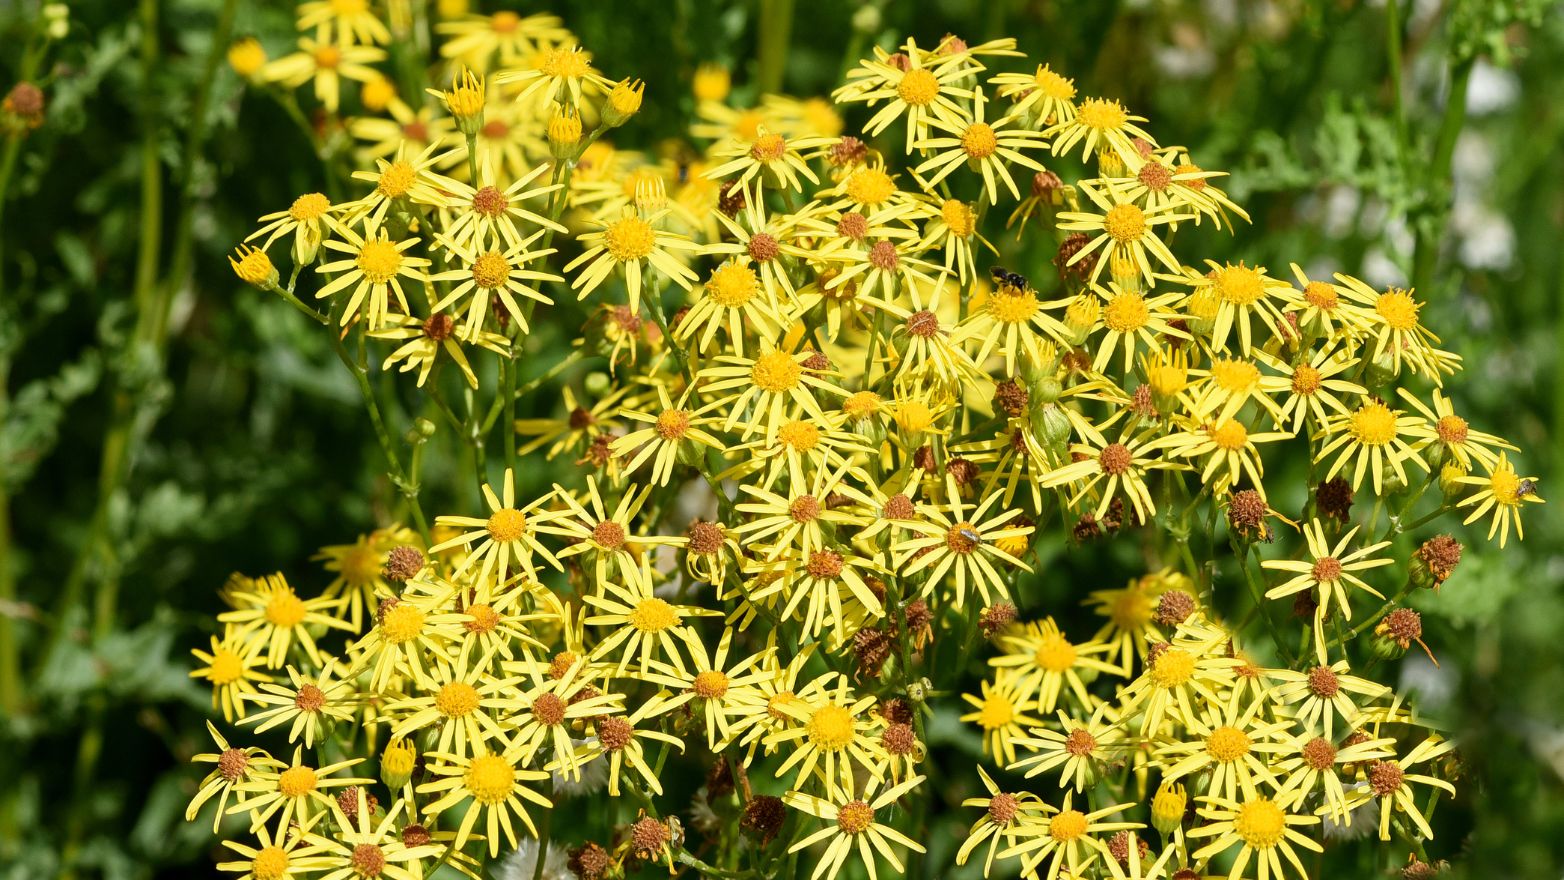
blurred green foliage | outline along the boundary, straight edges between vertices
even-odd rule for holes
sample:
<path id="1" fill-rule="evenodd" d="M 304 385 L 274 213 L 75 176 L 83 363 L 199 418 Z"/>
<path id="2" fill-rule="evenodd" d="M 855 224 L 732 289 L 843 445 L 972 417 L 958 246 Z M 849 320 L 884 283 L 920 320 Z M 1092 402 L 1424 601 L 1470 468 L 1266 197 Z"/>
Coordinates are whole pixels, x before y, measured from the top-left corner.
<path id="1" fill-rule="evenodd" d="M 283 570 L 307 583 L 318 578 L 310 553 L 383 523 L 395 495 L 349 378 L 296 314 L 235 280 L 224 256 L 261 215 L 320 185 L 317 162 L 280 108 L 246 91 L 220 60 L 229 35 L 256 34 L 276 54 L 293 34 L 292 4 L 257 0 L 102 0 L 72 4 L 65 36 L 40 49 L 41 3 L 21 0 L 0 6 L 0 89 L 26 78 L 42 86 L 48 104 L 41 127 L 0 140 L 0 621 L 21 665 L 0 668 L 0 877 L 209 874 L 212 839 L 181 816 L 197 775 L 185 762 L 203 747 L 208 694 L 188 679 L 188 648 L 203 637 L 227 572 Z M 647 81 L 647 109 L 625 135 L 647 146 L 682 133 L 694 66 L 712 60 L 732 66 L 741 98 L 777 77 L 790 94 L 824 94 L 870 45 L 956 33 L 972 41 L 1008 35 L 1094 93 L 1120 98 L 1209 167 L 1232 171 L 1230 191 L 1255 217 L 1229 241 L 1200 229 L 1223 254 L 1273 266 L 1345 271 L 1381 283 L 1416 281 L 1430 303 L 1424 318 L 1469 367 L 1455 393 L 1462 410 L 1520 444 L 1546 498 L 1564 460 L 1564 297 L 1564 179 L 1557 159 L 1564 128 L 1564 15 L 1544 0 L 1450 0 L 1404 4 L 1347 0 L 1078 0 L 938 0 L 831 3 L 660 1 L 551 5 L 600 58 Z M 1417 601 L 1441 669 L 1408 659 L 1401 685 L 1420 691 L 1426 712 L 1448 720 L 1468 769 L 1459 798 L 1439 811 L 1437 851 L 1468 877 L 1556 877 L 1564 866 L 1564 561 L 1559 520 L 1547 506 L 1530 518 L 1528 540 L 1503 554 L 1469 533 L 1467 559 L 1445 590 Z M 1095 586 L 1120 579 L 1112 563 L 1063 550 L 1056 565 Z M 431 458 L 424 507 L 445 510 L 461 482 Z M 975 756 L 976 737 L 951 723 L 931 735 Z M 953 811 L 935 827 L 943 832 L 967 820 Z M 554 330 L 560 352 L 575 328 Z"/>

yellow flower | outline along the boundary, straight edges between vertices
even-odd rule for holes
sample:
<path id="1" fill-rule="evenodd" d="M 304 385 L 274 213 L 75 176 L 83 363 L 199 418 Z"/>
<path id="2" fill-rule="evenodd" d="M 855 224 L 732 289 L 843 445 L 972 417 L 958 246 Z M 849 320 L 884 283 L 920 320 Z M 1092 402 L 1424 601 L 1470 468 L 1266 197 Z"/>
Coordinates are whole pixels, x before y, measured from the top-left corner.
<path id="1" fill-rule="evenodd" d="M 507 584 L 513 560 L 530 580 L 538 579 L 532 557 L 540 556 L 556 569 L 561 568 L 559 559 L 536 538 L 540 526 L 546 531 L 554 531 L 547 526 L 564 515 L 558 511 L 546 509 L 553 492 L 519 507 L 516 499 L 513 471 L 506 469 L 500 494 L 487 484 L 482 487 L 485 500 L 491 512 L 487 518 L 446 515 L 438 516 L 435 523 L 465 529 L 462 533 L 430 548 L 431 555 L 460 546 L 465 548 L 477 540 L 478 547 L 469 553 L 451 576 L 455 577 L 477 565 L 478 597 L 485 601 L 492 593 L 491 584 Z"/>
<path id="2" fill-rule="evenodd" d="M 846 861 L 857 851 L 872 879 L 875 875 L 876 852 L 885 858 L 899 876 L 906 870 L 890 846 L 892 842 L 919 853 L 925 852 L 924 846 L 888 825 L 876 820 L 883 811 L 888 811 L 900 797 L 924 781 L 923 776 L 915 776 L 875 794 L 880 780 L 872 780 L 865 787 L 861 796 L 854 795 L 850 787 L 822 798 L 797 791 L 789 791 L 782 800 L 786 805 L 827 822 L 826 826 L 800 839 L 788 849 L 792 854 L 829 839 L 813 876 L 837 877 Z"/>
<path id="3" fill-rule="evenodd" d="M 873 60 L 863 60 L 847 74 L 847 83 L 833 91 L 832 98 L 839 104 L 862 102 L 872 107 L 881 102 L 886 102 L 864 126 L 864 134 L 875 137 L 902 117 L 906 117 L 905 151 L 911 153 L 916 142 L 925 138 L 932 123 L 937 120 L 957 125 L 965 114 L 961 101 L 972 99 L 974 91 L 960 84 L 969 77 L 969 71 L 961 56 L 938 56 L 919 49 L 910 39 L 905 47 L 906 67 L 890 63 L 891 55 L 876 45 Z"/>
<path id="4" fill-rule="evenodd" d="M 1151 210 L 1143 209 L 1115 189 L 1105 191 L 1083 190 L 1098 210 L 1091 212 L 1062 212 L 1058 214 L 1059 230 L 1084 232 L 1092 236 L 1087 244 L 1072 255 L 1065 266 L 1071 266 L 1095 255 L 1089 279 L 1093 281 L 1116 259 L 1132 261 L 1148 285 L 1152 283 L 1154 276 L 1148 253 L 1172 272 L 1180 272 L 1180 264 L 1157 233 L 1156 227 L 1191 219 L 1194 215 L 1175 213 L 1177 206 L 1169 205 Z"/>
<path id="5" fill-rule="evenodd" d="M 989 512 L 1001 500 L 999 495 L 991 494 L 975 505 L 965 505 L 953 478 L 947 472 L 945 484 L 945 505 L 926 507 L 927 518 L 909 523 L 916 536 L 892 546 L 902 577 L 908 577 L 928 569 L 921 591 L 925 597 L 936 593 L 953 594 L 954 608 L 962 608 L 969 588 L 975 588 L 985 606 L 1009 597 L 1008 578 L 995 563 L 1030 571 L 1030 567 L 1001 548 L 997 542 L 1010 537 L 1031 534 L 1032 526 L 1016 526 L 1012 521 L 1020 514 L 1019 510 L 1009 509 L 996 513 Z"/>
<path id="6" fill-rule="evenodd" d="M 381 75 L 372 65 L 384 61 L 388 56 L 384 50 L 368 45 L 337 45 L 328 40 L 318 41 L 305 36 L 298 39 L 298 51 L 268 63 L 258 73 L 259 78 L 268 82 L 275 82 L 291 89 L 313 81 L 315 97 L 329 114 L 336 114 L 340 103 L 342 79 L 364 82 Z"/>
<path id="7" fill-rule="evenodd" d="M 1500 538 L 1500 548 L 1504 547 L 1512 524 L 1519 540 L 1525 537 L 1520 514 L 1522 505 L 1532 503 L 1542 503 L 1543 499 L 1537 494 L 1535 477 L 1519 478 L 1506 453 L 1500 452 L 1497 460 L 1489 466 L 1487 477 L 1465 476 L 1456 479 L 1456 484 L 1475 485 L 1482 488 L 1458 503 L 1457 507 L 1473 507 L 1464 523 L 1469 524 L 1492 512 L 1492 520 L 1488 535 L 1489 541 L 1497 531 Z"/>
<path id="8" fill-rule="evenodd" d="M 673 255 L 673 251 L 696 251 L 700 246 L 683 236 L 658 228 L 658 222 L 669 213 L 664 209 L 644 218 L 626 206 L 620 218 L 608 223 L 601 223 L 601 231 L 584 234 L 578 238 L 586 250 L 563 269 L 567 273 L 583 267 L 570 286 L 578 291 L 578 299 L 583 299 L 599 286 L 617 268 L 623 268 L 631 312 L 639 312 L 644 272 L 649 267 L 688 291 L 698 276 Z"/>
<path id="9" fill-rule="evenodd" d="M 1315 455 L 1315 462 L 1323 462 L 1334 454 L 1335 458 L 1324 479 L 1332 479 L 1355 461 L 1356 465 L 1350 477 L 1354 490 L 1361 485 L 1366 474 L 1372 474 L 1372 484 L 1376 493 L 1381 493 L 1387 468 L 1404 486 L 1408 481 L 1404 463 L 1410 461 L 1427 472 L 1430 466 L 1419 456 L 1407 438 L 1414 437 L 1412 430 L 1423 422 L 1418 416 L 1403 416 L 1401 411 L 1391 409 L 1377 398 L 1365 397 L 1354 411 L 1335 414 L 1324 425 L 1326 441 Z"/>
<path id="10" fill-rule="evenodd" d="M 518 748 L 497 752 L 480 750 L 469 756 L 430 752 L 428 770 L 437 778 L 417 787 L 418 793 L 438 795 L 436 799 L 423 808 L 425 818 L 433 818 L 460 804 L 467 805 L 456 832 L 454 847 L 462 848 L 472 836 L 479 819 L 485 819 L 490 858 L 497 857 L 503 840 L 513 848 L 519 845 L 511 819 L 515 816 L 535 838 L 538 833 L 526 809 L 526 802 L 548 809 L 554 808 L 551 801 L 525 784 L 550 778 L 547 772 L 522 767 Z"/>
<path id="11" fill-rule="evenodd" d="M 975 165 L 981 175 L 989 204 L 998 203 L 998 182 L 1002 180 L 1014 200 L 1022 197 L 1008 166 L 1019 165 L 1041 173 L 1043 166 L 1021 151 L 1025 149 L 1039 149 L 1045 144 L 1040 133 L 1015 127 L 1016 117 L 1008 116 L 992 121 L 986 121 L 983 89 L 974 89 L 973 114 L 955 119 L 930 118 L 928 125 L 943 132 L 947 136 L 920 139 L 914 146 L 920 150 L 934 151 L 934 155 L 916 167 L 916 174 L 934 173 L 926 183 L 926 189 L 936 186 L 958 167 Z"/>
<path id="12" fill-rule="evenodd" d="M 221 640 L 216 635 L 210 638 L 210 650 L 192 649 L 191 653 L 205 665 L 190 671 L 191 678 L 205 678 L 213 688 L 212 701 L 214 709 L 221 708 L 225 719 L 231 723 L 237 717 L 242 719 L 246 713 L 244 698 L 257 692 L 257 683 L 271 681 L 271 676 L 261 671 L 261 655 L 267 646 L 266 641 L 246 638 L 245 631 L 229 626 Z"/>
<path id="13" fill-rule="evenodd" d="M 1279 879 L 1287 876 L 1285 865 L 1291 865 L 1301 880 L 1307 880 L 1309 874 L 1302 867 L 1296 846 L 1317 852 L 1323 851 L 1321 844 L 1297 830 L 1296 826 L 1319 824 L 1319 816 L 1293 814 L 1285 804 L 1292 803 L 1291 792 L 1279 792 L 1274 799 L 1257 793 L 1246 794 L 1241 800 L 1219 797 L 1200 797 L 1203 805 L 1197 810 L 1207 823 L 1188 832 L 1190 838 L 1215 837 L 1213 841 L 1193 854 L 1195 859 L 1206 859 L 1227 851 L 1235 845 L 1242 845 L 1234 864 L 1233 874 L 1242 873 L 1251 860 L 1258 862 L 1258 872 Z"/>
<path id="14" fill-rule="evenodd" d="M 346 242 L 326 241 L 326 248 L 348 255 L 347 259 L 323 263 L 316 268 L 318 272 L 337 276 L 315 293 L 317 298 L 326 298 L 351 289 L 351 294 L 341 312 L 339 323 L 345 327 L 357 318 L 361 308 L 365 308 L 367 328 L 371 331 L 381 329 L 390 314 L 391 295 L 394 294 L 403 314 L 410 310 L 401 279 L 426 280 L 425 268 L 431 264 L 429 259 L 407 255 L 407 251 L 420 243 L 420 238 L 412 237 L 393 243 L 384 228 L 372 223 L 367 225 L 363 236 L 348 226 L 338 230 Z"/>
<path id="15" fill-rule="evenodd" d="M 299 597 L 281 573 L 264 577 L 249 587 L 231 594 L 237 609 L 217 615 L 219 621 L 234 625 L 237 638 L 263 646 L 266 650 L 268 668 L 280 668 L 296 640 L 312 662 L 319 665 L 322 661 L 312 627 L 351 630 L 350 624 L 331 613 L 339 609 L 342 601 L 324 596 L 306 600 Z"/>
<path id="16" fill-rule="evenodd" d="M 1333 548 L 1327 541 L 1323 524 L 1317 518 L 1304 525 L 1303 529 L 1311 561 L 1275 560 L 1261 562 L 1263 568 L 1296 573 L 1293 578 L 1267 591 L 1266 598 L 1279 598 L 1310 589 L 1318 603 L 1314 624 L 1317 660 L 1322 664 L 1327 663 L 1324 632 L 1334 602 L 1348 621 L 1353 617 L 1347 595 L 1349 587 L 1360 589 L 1382 600 L 1385 596 L 1359 577 L 1358 572 L 1393 564 L 1395 560 L 1390 558 L 1373 558 L 1373 554 L 1389 546 L 1389 541 L 1380 542 L 1349 552 L 1345 552 L 1360 527 L 1354 525 Z"/>
<path id="17" fill-rule="evenodd" d="M 279 835 L 283 834 L 294 820 L 307 827 L 315 818 L 329 809 L 334 800 L 329 790 L 336 787 L 370 784 L 372 779 L 336 776 L 337 771 L 353 767 L 362 762 L 363 758 L 352 758 L 319 767 L 312 767 L 301 762 L 303 746 L 297 746 L 290 764 L 255 770 L 252 778 L 236 786 L 242 797 L 230 810 L 230 814 L 251 814 L 251 833 L 262 828 L 276 816 L 276 823 L 272 826 Z"/>

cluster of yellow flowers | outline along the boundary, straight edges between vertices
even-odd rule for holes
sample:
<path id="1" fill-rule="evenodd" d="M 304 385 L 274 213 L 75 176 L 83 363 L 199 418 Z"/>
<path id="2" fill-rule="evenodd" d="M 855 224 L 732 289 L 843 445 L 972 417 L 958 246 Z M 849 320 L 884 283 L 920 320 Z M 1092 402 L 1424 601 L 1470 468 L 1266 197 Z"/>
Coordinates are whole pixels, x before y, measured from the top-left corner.
<path id="1" fill-rule="evenodd" d="M 219 751 L 188 813 L 247 816 L 253 842 L 224 841 L 239 857 L 218 867 L 256 878 L 422 877 L 440 864 L 475 876 L 484 858 L 547 837 L 552 806 L 571 791 L 632 798 L 639 814 L 615 839 L 581 844 L 569 869 L 587 880 L 662 861 L 725 877 L 782 877 L 805 852 L 814 878 L 923 853 L 927 723 L 966 678 L 987 639 L 992 673 L 961 720 L 976 725 L 995 764 L 1030 776 L 1058 773 L 1058 797 L 1005 790 L 979 768 L 988 796 L 957 861 L 987 844 L 985 871 L 997 860 L 1017 859 L 1025 877 L 1308 876 L 1297 849 L 1321 850 L 1321 820 L 1345 829 L 1360 808 L 1378 806 L 1380 837 L 1396 832 L 1422 852 L 1427 792 L 1454 792 L 1441 761 L 1451 748 L 1385 686 L 1350 673 L 1349 647 L 1370 658 L 1399 656 L 1422 634 L 1415 612 L 1393 606 L 1414 587 L 1442 583 L 1461 546 L 1445 535 L 1423 543 L 1393 601 L 1374 572 L 1400 534 L 1461 510 L 1492 536 L 1521 532 L 1520 510 L 1537 491 L 1510 463 L 1513 445 L 1470 428 L 1439 389 L 1461 367 L 1424 325 L 1414 291 L 1308 277 L 1293 265 L 1298 285 L 1236 261 L 1191 266 L 1171 248 L 1179 229 L 1249 219 L 1184 149 L 1164 146 L 1116 100 L 1079 96 L 1073 80 L 1022 59 L 1012 40 L 878 49 L 849 73 L 831 101 L 764 95 L 752 107 L 732 105 L 725 71 L 703 67 L 689 141 L 655 154 L 617 149 L 605 138 L 641 108 L 636 80 L 613 81 L 556 18 L 460 15 L 433 24 L 448 85 L 414 107 L 377 66 L 418 23 L 408 3 L 320 0 L 300 4 L 298 52 L 270 62 L 257 42 L 234 46 L 233 66 L 261 86 L 311 90 L 326 121 L 305 126 L 325 151 L 352 152 L 371 191 L 350 201 L 303 194 L 264 223 L 232 259 L 236 273 L 328 327 L 345 363 L 356 370 L 394 471 L 401 469 L 361 362 L 373 341 L 385 344 L 384 370 L 412 372 L 447 428 L 460 438 L 480 437 L 498 422 L 508 465 L 496 484 L 474 443 L 477 479 L 487 504 L 426 525 L 417 502 L 417 468 L 397 474 L 414 527 L 390 526 L 321 555 L 336 578 L 315 598 L 303 598 L 280 576 L 234 578 L 220 636 L 196 653 L 225 720 L 246 735 L 286 729 L 291 760 L 212 731 Z M 1018 609 L 1037 610 L 1042 536 L 1084 543 L 1104 536 L 1139 534 L 1159 572 L 1086 598 L 1107 619 L 1090 641 L 1072 643 L 1051 618 L 1017 620 Z M 586 327 L 567 363 L 602 358 L 556 419 L 515 419 L 520 367 L 532 331 L 570 315 L 568 300 L 587 300 Z M 660 809 L 666 761 L 688 751 L 715 768 L 702 795 L 735 831 L 711 859 L 685 845 L 685 829 Z M 1311 475 L 1298 523 L 1269 506 L 1306 493 L 1263 483 L 1266 457 L 1307 451 Z M 573 461 L 575 474 L 535 497 L 517 497 L 515 474 Z M 447 363 L 470 388 L 464 417 L 443 398 L 441 368 Z M 1045 283 L 1006 268 L 979 269 L 980 252 L 1053 270 Z M 1250 660 L 1245 628 L 1260 618 L 1275 669 Z M 1274 621 L 1267 600 L 1293 596 L 1297 633 Z M 1020 249 L 983 235 L 1002 208 Z M 305 269 L 330 309 L 316 312 L 299 290 Z M 844 134 L 843 112 L 872 112 L 859 137 Z M 1373 490 L 1371 517 L 1351 516 L 1352 492 Z M 292 265 L 286 284 L 269 256 L 285 241 Z M 344 114 L 346 80 L 362 112 Z M 1252 604 L 1240 623 L 1218 610 Z"/>

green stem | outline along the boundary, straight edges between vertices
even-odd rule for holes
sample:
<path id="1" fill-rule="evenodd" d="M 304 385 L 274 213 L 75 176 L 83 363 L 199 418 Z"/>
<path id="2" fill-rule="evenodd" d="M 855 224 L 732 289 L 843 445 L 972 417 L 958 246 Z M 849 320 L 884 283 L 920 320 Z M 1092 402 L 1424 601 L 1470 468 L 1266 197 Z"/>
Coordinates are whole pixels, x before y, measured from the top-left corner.
<path id="1" fill-rule="evenodd" d="M 761 6 L 758 86 L 762 93 L 776 93 L 781 90 L 787 58 L 789 54 L 791 29 L 793 22 L 794 0 L 762 0 Z"/>

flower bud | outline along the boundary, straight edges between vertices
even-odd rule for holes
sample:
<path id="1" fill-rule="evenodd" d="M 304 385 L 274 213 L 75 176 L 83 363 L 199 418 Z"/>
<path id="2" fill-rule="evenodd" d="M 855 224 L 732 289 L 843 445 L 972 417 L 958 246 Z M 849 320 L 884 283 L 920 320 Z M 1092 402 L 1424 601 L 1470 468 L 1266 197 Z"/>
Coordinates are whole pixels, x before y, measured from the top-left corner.
<path id="1" fill-rule="evenodd" d="M 450 90 L 442 92 L 430 89 L 431 93 L 443 98 L 460 131 L 470 140 L 483 128 L 486 92 L 483 80 L 479 78 L 469 69 L 464 69 L 457 77 Z M 553 139 L 553 127 L 551 121 L 549 131 L 551 143 Z"/>
<path id="2" fill-rule="evenodd" d="M 1165 835 L 1179 827 L 1185 815 L 1187 807 L 1187 797 L 1183 785 L 1164 782 L 1156 792 L 1151 805 L 1152 824 L 1160 832 Z"/>
<path id="3" fill-rule="evenodd" d="M 603 122 L 609 128 L 618 127 L 640 111 L 644 90 L 644 82 L 638 79 L 626 79 L 617 84 L 609 93 L 603 112 Z"/>
<path id="4" fill-rule="evenodd" d="M 265 252 L 241 243 L 236 249 L 238 260 L 233 257 L 229 258 L 230 264 L 237 276 L 247 283 L 261 290 L 274 290 L 278 288 L 279 275 L 275 267 Z"/>
<path id="5" fill-rule="evenodd" d="M 556 160 L 565 161 L 573 160 L 578 152 L 582 134 L 582 123 L 578 112 L 572 107 L 557 105 L 547 125 L 546 131 L 552 154 Z"/>
<path id="6" fill-rule="evenodd" d="M 416 767 L 417 761 L 417 752 L 412 744 L 401 739 L 393 739 L 382 753 L 380 764 L 380 780 L 394 792 L 408 784 Z"/>
<path id="7" fill-rule="evenodd" d="M 693 83 L 693 93 L 698 102 L 720 102 L 726 99 L 731 89 L 731 77 L 727 68 L 714 64 L 703 64 L 696 71 Z"/>
<path id="8" fill-rule="evenodd" d="M 236 74 L 247 80 L 254 80 L 269 59 L 261 43 L 253 37 L 245 37 L 233 42 L 227 50 L 227 61 Z"/>

